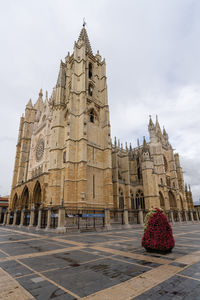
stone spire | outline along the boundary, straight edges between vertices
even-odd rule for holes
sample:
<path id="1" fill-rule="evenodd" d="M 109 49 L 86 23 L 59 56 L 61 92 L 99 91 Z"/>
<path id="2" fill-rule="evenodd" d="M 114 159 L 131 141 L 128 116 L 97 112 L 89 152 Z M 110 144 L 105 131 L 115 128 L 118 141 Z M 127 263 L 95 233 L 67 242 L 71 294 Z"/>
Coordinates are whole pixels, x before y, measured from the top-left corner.
<path id="1" fill-rule="evenodd" d="M 146 142 L 145 135 L 143 138 L 143 145 L 142 152 L 148 152 L 148 146 Z"/>
<path id="2" fill-rule="evenodd" d="M 62 59 L 60 63 L 60 68 L 58 77 L 56 87 L 61 87 L 65 88 L 66 79 L 65 72 L 65 65 L 63 61 L 62 63 Z"/>
<path id="3" fill-rule="evenodd" d="M 156 122 L 155 127 L 157 135 L 161 140 L 162 137 L 162 133 L 158 119 L 158 117 L 156 114 Z"/>
<path id="4" fill-rule="evenodd" d="M 27 108 L 28 108 L 32 109 L 33 107 L 31 99 L 30 99 L 27 104 L 26 107 Z"/>
<path id="5" fill-rule="evenodd" d="M 46 91 L 45 103 L 47 106 L 48 102 L 48 91 Z"/>
<path id="6" fill-rule="evenodd" d="M 147 126 L 151 127 L 154 127 L 154 124 L 152 120 L 151 115 L 149 117 L 149 125 Z"/>
<path id="7" fill-rule="evenodd" d="M 38 100 L 37 101 L 34 106 L 34 108 L 41 111 L 43 107 L 43 97 L 42 99 L 43 96 L 42 89 L 40 89 L 39 96 Z"/>
<path id="8" fill-rule="evenodd" d="M 92 55 L 92 50 L 88 36 L 87 32 L 85 28 L 85 23 L 84 21 L 83 26 L 78 39 L 78 42 L 83 41 L 85 43 L 86 53 L 91 53 Z"/>

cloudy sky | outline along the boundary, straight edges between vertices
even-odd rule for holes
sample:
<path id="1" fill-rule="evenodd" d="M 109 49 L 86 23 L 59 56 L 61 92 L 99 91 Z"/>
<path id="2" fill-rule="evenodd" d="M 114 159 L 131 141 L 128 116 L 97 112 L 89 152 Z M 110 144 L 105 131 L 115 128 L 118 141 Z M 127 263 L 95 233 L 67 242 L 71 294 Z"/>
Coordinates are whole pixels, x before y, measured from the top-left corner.
<path id="1" fill-rule="evenodd" d="M 116 136 L 123 142 L 131 142 L 135 146 L 137 138 L 148 137 L 147 127 L 150 114 L 155 119 L 156 113 L 159 117 L 160 125 L 165 127 L 169 135 L 170 141 L 176 151 L 180 153 L 185 179 L 191 186 L 195 201 L 200 198 L 200 104 L 200 0 L 194 0 L 100 0 L 96 1 L 88 0 L 41 0 L 9 0 L 5 1 L 1 0 L 0 21 L 0 71 L 1 93 L 0 126 L 0 165 L 1 169 L 0 180 L 0 195 L 8 194 L 10 190 L 15 154 L 15 149 L 18 133 L 19 119 L 30 97 L 36 102 L 40 88 L 50 93 L 55 85 L 59 68 L 60 59 L 64 59 L 68 51 L 72 52 L 74 43 L 77 39 L 82 26 L 83 16 L 87 23 L 87 29 L 94 54 L 99 49 L 102 56 L 106 58 L 107 65 L 108 91 L 110 109 L 112 136 Z"/>

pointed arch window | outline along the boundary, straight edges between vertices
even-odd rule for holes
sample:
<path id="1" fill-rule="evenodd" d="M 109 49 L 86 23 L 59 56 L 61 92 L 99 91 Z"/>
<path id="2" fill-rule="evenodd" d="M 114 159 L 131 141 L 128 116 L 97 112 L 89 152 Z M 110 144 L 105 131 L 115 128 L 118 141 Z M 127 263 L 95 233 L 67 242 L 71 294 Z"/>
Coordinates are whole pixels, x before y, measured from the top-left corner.
<path id="1" fill-rule="evenodd" d="M 142 191 L 140 190 L 138 190 L 136 194 L 136 209 L 145 209 L 144 195 Z"/>
<path id="2" fill-rule="evenodd" d="M 94 123 L 95 117 L 95 113 L 93 107 L 90 111 L 89 115 L 90 121 L 90 122 Z"/>
<path id="3" fill-rule="evenodd" d="M 93 85 L 90 83 L 89 82 L 88 88 L 88 92 L 89 96 L 92 96 L 93 94 Z"/>
<path id="4" fill-rule="evenodd" d="M 93 67 L 92 63 L 89 63 L 88 73 L 88 77 L 91 79 L 93 75 Z"/>

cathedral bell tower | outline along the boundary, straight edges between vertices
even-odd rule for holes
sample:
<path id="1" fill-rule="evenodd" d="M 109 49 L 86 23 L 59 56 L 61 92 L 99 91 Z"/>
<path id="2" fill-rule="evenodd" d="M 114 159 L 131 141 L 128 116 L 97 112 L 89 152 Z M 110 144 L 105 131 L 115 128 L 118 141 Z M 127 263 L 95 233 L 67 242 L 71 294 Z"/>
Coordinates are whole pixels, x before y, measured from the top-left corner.
<path id="1" fill-rule="evenodd" d="M 106 67 L 105 60 L 102 60 L 98 50 L 96 56 L 93 53 L 84 23 L 78 39 L 74 46 L 74 50 L 71 56 L 69 52 L 65 59 L 65 63 L 61 61 L 57 84 L 51 99 L 52 114 L 51 135 L 50 164 L 50 195 L 54 204 L 60 204 L 61 200 L 66 207 L 91 208 L 98 208 L 113 207 L 112 186 L 111 143 L 110 130 L 109 110 L 107 98 Z"/>

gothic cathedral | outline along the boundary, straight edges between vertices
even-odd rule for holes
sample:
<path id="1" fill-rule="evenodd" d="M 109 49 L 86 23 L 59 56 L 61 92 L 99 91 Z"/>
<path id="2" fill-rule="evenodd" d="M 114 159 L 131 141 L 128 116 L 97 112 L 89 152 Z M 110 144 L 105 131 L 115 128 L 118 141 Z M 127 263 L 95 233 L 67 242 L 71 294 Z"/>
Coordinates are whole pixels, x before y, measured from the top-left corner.
<path id="1" fill-rule="evenodd" d="M 21 117 L 17 144 L 12 186 L 9 206 L 10 212 L 43 209 L 50 207 L 54 208 L 62 206 L 66 209 L 86 209 L 135 210 L 147 210 L 153 207 L 161 207 L 166 211 L 188 211 L 194 207 L 190 187 L 185 186 L 178 154 L 174 152 L 169 142 L 165 129 L 161 130 L 158 120 L 154 124 L 150 116 L 148 128 L 150 137 L 148 144 L 144 137 L 143 145 L 139 145 L 133 149 L 131 145 L 123 147 L 115 138 L 112 145 L 111 140 L 109 110 L 107 95 L 106 68 L 105 61 L 98 52 L 94 56 L 85 27 L 84 25 L 75 44 L 73 53 L 66 56 L 65 63 L 61 60 L 57 83 L 49 99 L 47 93 L 43 99 L 43 93 L 40 89 L 39 98 L 33 106 L 31 99 L 26 106 L 25 114 Z"/>

